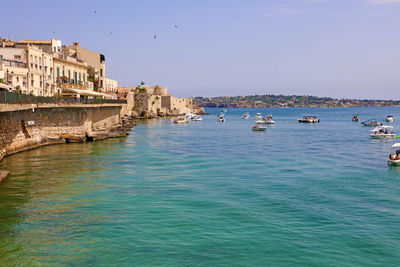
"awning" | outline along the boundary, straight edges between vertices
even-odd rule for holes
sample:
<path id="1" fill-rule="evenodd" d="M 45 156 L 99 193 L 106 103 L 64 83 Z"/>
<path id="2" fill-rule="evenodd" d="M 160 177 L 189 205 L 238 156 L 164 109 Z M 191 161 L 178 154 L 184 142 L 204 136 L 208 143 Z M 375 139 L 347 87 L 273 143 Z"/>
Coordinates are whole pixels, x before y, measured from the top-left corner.
<path id="1" fill-rule="evenodd" d="M 84 96 L 90 96 L 108 98 L 112 98 L 111 96 L 103 93 L 101 93 L 94 91 L 89 90 L 85 90 L 70 88 L 62 88 L 62 94 L 78 94 Z"/>
<path id="2" fill-rule="evenodd" d="M 0 84 L 0 90 L 9 90 L 13 87 L 11 87 L 5 84 L 1 83 Z"/>

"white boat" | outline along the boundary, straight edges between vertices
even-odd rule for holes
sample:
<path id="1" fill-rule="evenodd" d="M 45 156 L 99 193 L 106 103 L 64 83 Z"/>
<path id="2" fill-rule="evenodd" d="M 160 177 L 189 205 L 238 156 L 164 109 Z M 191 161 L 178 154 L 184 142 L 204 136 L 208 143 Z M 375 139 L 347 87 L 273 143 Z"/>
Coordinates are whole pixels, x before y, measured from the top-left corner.
<path id="1" fill-rule="evenodd" d="M 389 122 L 393 122 L 394 121 L 394 117 L 392 115 L 388 115 L 386 118 L 386 121 Z"/>
<path id="2" fill-rule="evenodd" d="M 265 124 L 275 124 L 275 123 L 272 118 L 272 116 L 270 113 L 267 117 L 263 118 L 264 125 Z"/>
<path id="3" fill-rule="evenodd" d="M 372 119 L 368 120 L 360 123 L 363 125 L 366 126 L 382 126 L 382 123 L 381 123 L 374 119 Z"/>
<path id="4" fill-rule="evenodd" d="M 247 120 L 250 116 L 251 115 L 247 112 L 242 115 L 242 119 L 243 119 Z"/>
<path id="5" fill-rule="evenodd" d="M 198 115 L 196 115 L 190 119 L 192 119 L 192 121 L 202 121 L 202 117 Z"/>
<path id="6" fill-rule="evenodd" d="M 400 166 L 400 143 L 396 143 L 392 145 L 392 154 L 389 155 L 389 157 L 388 164 L 392 166 Z"/>
<path id="7" fill-rule="evenodd" d="M 221 113 L 219 114 L 218 115 L 218 121 L 221 122 L 225 122 L 225 117 L 223 116 L 226 116 L 222 113 Z"/>
<path id="8" fill-rule="evenodd" d="M 360 120 L 360 116 L 356 115 L 353 115 L 352 120 L 352 121 L 357 122 Z"/>
<path id="9" fill-rule="evenodd" d="M 255 117 L 257 120 L 261 120 L 262 118 L 262 117 L 261 113 L 257 113 L 255 116 Z"/>
<path id="10" fill-rule="evenodd" d="M 227 111 L 227 109 L 222 109 L 222 112 L 226 113 Z"/>
<path id="11" fill-rule="evenodd" d="M 375 139 L 390 138 L 396 138 L 396 136 L 394 132 L 393 131 L 393 127 L 391 126 L 378 126 L 371 130 L 371 132 L 370 137 Z"/>
<path id="12" fill-rule="evenodd" d="M 320 118 L 319 120 L 316 116 L 308 115 L 310 116 L 304 116 L 303 118 L 299 118 L 298 121 L 298 122 L 303 123 L 318 123 L 320 122 Z"/>
<path id="13" fill-rule="evenodd" d="M 256 125 L 252 127 L 252 130 L 255 131 L 266 131 L 267 127 L 260 123 L 257 123 Z"/>
<path id="14" fill-rule="evenodd" d="M 188 123 L 189 121 L 186 117 L 182 116 L 180 116 L 174 120 L 174 123 L 179 124 L 184 123 Z"/>
<path id="15" fill-rule="evenodd" d="M 185 116 L 187 119 L 191 119 L 196 116 L 196 114 L 190 113 L 186 113 Z"/>

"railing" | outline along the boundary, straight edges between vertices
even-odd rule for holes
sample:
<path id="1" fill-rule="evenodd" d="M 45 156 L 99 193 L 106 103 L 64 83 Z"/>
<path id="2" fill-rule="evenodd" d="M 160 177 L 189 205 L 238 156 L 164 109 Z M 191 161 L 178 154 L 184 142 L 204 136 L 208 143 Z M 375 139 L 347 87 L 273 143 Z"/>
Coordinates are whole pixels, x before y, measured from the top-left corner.
<path id="1" fill-rule="evenodd" d="M 45 104 L 43 103 L 51 104 L 101 104 L 105 103 L 116 104 L 125 104 L 128 102 L 125 100 L 101 99 L 99 98 L 84 98 L 62 97 L 49 97 L 28 95 L 8 92 L 4 91 L 5 92 L 0 92 L 0 104 L 38 104 L 36 103 Z"/>

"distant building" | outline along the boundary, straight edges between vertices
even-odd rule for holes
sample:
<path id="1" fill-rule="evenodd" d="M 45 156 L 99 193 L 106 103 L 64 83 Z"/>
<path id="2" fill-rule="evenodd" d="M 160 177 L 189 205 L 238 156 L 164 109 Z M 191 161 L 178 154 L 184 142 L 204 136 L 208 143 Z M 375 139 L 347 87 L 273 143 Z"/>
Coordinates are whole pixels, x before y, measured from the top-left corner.
<path id="1" fill-rule="evenodd" d="M 118 87 L 118 82 L 116 80 L 108 79 L 110 78 L 105 78 L 104 81 L 104 88 L 103 93 L 110 95 L 114 96 L 112 97 L 118 97 L 116 96 Z"/>

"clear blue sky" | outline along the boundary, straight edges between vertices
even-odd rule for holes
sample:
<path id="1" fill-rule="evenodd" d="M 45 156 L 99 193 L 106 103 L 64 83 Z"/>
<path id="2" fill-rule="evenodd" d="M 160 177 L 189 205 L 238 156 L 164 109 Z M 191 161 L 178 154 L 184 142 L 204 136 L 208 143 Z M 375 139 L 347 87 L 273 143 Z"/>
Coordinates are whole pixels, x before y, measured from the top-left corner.
<path id="1" fill-rule="evenodd" d="M 27 1 L 3 0 L 0 36 L 16 39 L 49 39 L 53 36 L 67 44 L 79 41 L 83 47 L 101 52 L 106 55 L 107 77 L 118 80 L 121 86 L 133 86 L 143 80 L 152 85 L 158 84 L 168 87 L 170 93 L 179 96 L 202 96 L 268 94 L 293 94 L 358 98 L 400 99 L 400 0 L 208 0 L 196 1 L 192 0 L 90 1 Z"/>

